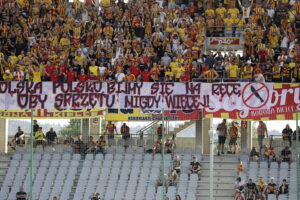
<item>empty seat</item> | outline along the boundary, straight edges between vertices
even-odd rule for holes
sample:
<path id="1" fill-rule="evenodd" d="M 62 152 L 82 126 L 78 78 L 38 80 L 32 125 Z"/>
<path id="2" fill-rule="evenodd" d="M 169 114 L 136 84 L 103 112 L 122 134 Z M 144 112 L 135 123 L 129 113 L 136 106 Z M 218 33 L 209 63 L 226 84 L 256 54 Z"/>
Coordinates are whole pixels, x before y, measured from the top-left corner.
<path id="1" fill-rule="evenodd" d="M 81 160 L 81 155 L 79 154 L 74 154 L 73 156 L 73 160 Z"/>
<path id="2" fill-rule="evenodd" d="M 63 154 L 62 159 L 65 160 L 70 160 L 71 158 L 71 154 Z M 75 153 L 74 155 L 76 155 Z"/>

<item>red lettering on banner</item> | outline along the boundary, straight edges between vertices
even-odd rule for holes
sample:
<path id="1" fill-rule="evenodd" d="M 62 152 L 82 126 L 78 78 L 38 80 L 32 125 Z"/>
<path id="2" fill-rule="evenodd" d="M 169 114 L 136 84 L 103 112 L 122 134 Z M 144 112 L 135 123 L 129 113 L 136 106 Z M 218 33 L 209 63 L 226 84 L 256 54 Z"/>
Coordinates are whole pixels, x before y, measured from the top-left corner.
<path id="1" fill-rule="evenodd" d="M 226 45 L 224 46 L 235 45 L 240 45 L 240 39 L 238 38 L 211 38 L 210 41 L 210 45 L 215 46 Z"/>
<path id="2" fill-rule="evenodd" d="M 226 84 L 222 84 L 223 83 L 219 84 L 212 84 L 212 95 L 221 95 L 221 97 L 224 97 L 226 95 L 230 97 L 230 96 L 235 95 L 240 96 L 241 94 L 241 89 L 240 91 L 241 84 L 237 83 L 229 84 L 231 83 Z"/>

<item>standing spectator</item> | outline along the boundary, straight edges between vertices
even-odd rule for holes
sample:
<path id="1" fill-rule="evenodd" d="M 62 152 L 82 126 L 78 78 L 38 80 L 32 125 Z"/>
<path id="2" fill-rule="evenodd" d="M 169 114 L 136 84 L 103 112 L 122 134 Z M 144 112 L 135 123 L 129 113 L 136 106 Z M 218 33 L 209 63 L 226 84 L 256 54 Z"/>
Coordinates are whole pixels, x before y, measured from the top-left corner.
<path id="1" fill-rule="evenodd" d="M 53 129 L 54 128 L 50 128 L 50 129 L 46 134 L 47 144 L 52 146 L 53 150 L 54 151 L 55 151 L 54 146 L 54 144 L 57 144 L 58 142 L 57 134 L 56 133 Z"/>
<path id="2" fill-rule="evenodd" d="M 284 162 L 291 162 L 292 158 L 292 153 L 289 147 L 287 145 L 281 152 L 281 161 Z"/>
<path id="3" fill-rule="evenodd" d="M 175 200 L 181 200 L 181 196 L 180 195 L 176 195 Z"/>
<path id="4" fill-rule="evenodd" d="M 263 121 L 259 121 L 259 123 L 257 129 L 258 142 L 259 146 L 259 150 L 260 154 L 263 146 L 263 141 L 266 135 L 268 138 L 268 132 L 266 124 Z"/>
<path id="5" fill-rule="evenodd" d="M 36 149 L 37 145 L 41 145 L 43 146 L 43 150 L 45 149 L 46 145 L 45 141 L 43 140 L 45 140 L 45 136 L 42 130 L 42 127 L 39 127 L 39 130 L 36 132 L 34 137 L 35 137 L 34 149 L 35 147 Z"/>
<path id="6" fill-rule="evenodd" d="M 285 128 L 282 130 L 282 134 L 283 146 L 288 146 L 288 144 L 291 148 L 291 141 L 293 132 L 288 123 Z"/>
<path id="7" fill-rule="evenodd" d="M 11 148 L 15 150 L 16 145 L 17 146 L 21 146 L 25 145 L 24 132 L 22 131 L 20 126 L 18 127 L 18 131 L 15 135 L 12 141 L 7 144 L 11 147 Z"/>
<path id="8" fill-rule="evenodd" d="M 188 174 L 189 178 L 191 174 L 196 173 L 198 175 L 198 179 L 200 180 L 201 170 L 201 166 L 199 162 L 198 162 L 196 157 L 194 156 L 193 155 L 192 162 L 191 161 L 189 169 Z"/>
<path id="9" fill-rule="evenodd" d="M 160 138 L 161 140 L 162 136 L 163 132 L 162 134 L 163 130 L 162 131 L 163 128 L 161 123 L 157 129 L 157 134 L 159 140 Z"/>
<path id="10" fill-rule="evenodd" d="M 115 125 L 114 125 L 110 120 L 106 126 L 106 128 L 105 132 L 108 136 L 108 139 L 114 139 L 114 134 L 116 133 L 117 135 L 117 130 Z"/>
<path id="11" fill-rule="evenodd" d="M 219 124 L 217 128 L 218 138 L 218 157 L 220 154 L 220 149 L 223 155 L 224 153 L 224 147 L 227 135 L 227 130 L 226 119 L 223 119 L 222 123 Z"/>
<path id="12" fill-rule="evenodd" d="M 297 127 L 293 133 L 293 141 L 295 147 L 296 144 L 296 139 L 297 131 Z M 299 132 L 298 135 L 299 133 L 298 137 L 298 141 L 300 141 L 300 126 L 298 126 L 298 130 Z"/>
<path id="13" fill-rule="evenodd" d="M 239 136 L 238 129 L 237 124 L 238 126 L 238 123 L 233 121 L 232 124 L 232 125 L 229 130 L 230 139 L 229 144 L 229 152 L 227 153 L 231 154 L 235 154 L 237 150 L 237 139 Z"/>
<path id="14" fill-rule="evenodd" d="M 122 123 L 124 124 L 121 126 L 121 131 L 122 137 L 124 141 L 124 148 L 126 149 L 128 146 L 129 145 L 128 142 L 130 138 L 130 130 L 129 125 L 128 127 L 126 123 Z"/>
<path id="15" fill-rule="evenodd" d="M 286 180 L 287 179 L 283 179 L 281 185 L 279 187 L 279 195 L 282 194 L 288 194 L 289 192 L 289 186 Z"/>
<path id="16" fill-rule="evenodd" d="M 86 153 L 95 153 L 96 149 L 96 144 L 93 139 L 93 136 L 91 136 L 90 135 L 89 140 L 87 144 L 87 148 Z"/>
<path id="17" fill-rule="evenodd" d="M 20 187 L 19 192 L 16 193 L 16 200 L 26 200 L 27 198 L 27 193 L 25 192 L 23 187 Z"/>
<path id="18" fill-rule="evenodd" d="M 106 153 L 106 149 L 105 151 L 106 145 L 106 141 L 104 137 L 105 136 L 100 136 L 99 140 L 96 142 L 97 150 L 96 148 L 96 153 L 102 153 L 104 156 Z"/>
<path id="19" fill-rule="evenodd" d="M 33 124 L 34 122 L 33 127 L 33 133 L 35 137 L 35 133 L 39 130 L 39 126 L 36 119 L 35 121 L 34 119 Z"/>

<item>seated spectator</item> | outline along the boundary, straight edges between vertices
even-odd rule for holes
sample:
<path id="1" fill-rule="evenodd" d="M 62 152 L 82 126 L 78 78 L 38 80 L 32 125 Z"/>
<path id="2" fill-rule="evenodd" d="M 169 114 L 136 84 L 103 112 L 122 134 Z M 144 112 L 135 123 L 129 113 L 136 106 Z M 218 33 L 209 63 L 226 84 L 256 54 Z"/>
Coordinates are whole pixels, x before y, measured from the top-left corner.
<path id="1" fill-rule="evenodd" d="M 172 167 L 174 171 L 175 169 L 178 174 L 181 172 L 181 165 L 180 156 L 177 155 L 174 160 L 173 162 L 173 166 Z"/>
<path id="2" fill-rule="evenodd" d="M 53 199 L 54 200 L 59 200 L 58 197 L 54 196 Z"/>
<path id="3" fill-rule="evenodd" d="M 82 140 L 81 141 L 81 136 L 78 136 L 76 142 L 75 140 L 73 147 L 74 145 L 74 153 L 84 153 L 84 144 Z"/>
<path id="4" fill-rule="evenodd" d="M 264 194 L 262 192 L 258 192 L 256 195 L 256 196 L 255 200 L 266 200 L 266 198 Z"/>
<path id="5" fill-rule="evenodd" d="M 281 193 L 282 194 L 288 194 L 289 192 L 289 186 L 286 180 L 287 179 L 283 179 L 281 185 L 279 187 L 279 192 L 278 190 L 280 196 Z"/>
<path id="6" fill-rule="evenodd" d="M 243 193 L 245 188 L 244 189 L 244 184 L 241 179 L 239 176 L 236 180 L 234 187 L 234 192 L 235 190 L 234 195 L 236 197 L 238 193 Z"/>
<path id="7" fill-rule="evenodd" d="M 236 197 L 235 195 L 235 200 L 244 200 L 244 197 L 243 197 L 241 192 L 237 192 Z"/>
<path id="8" fill-rule="evenodd" d="M 173 154 L 174 146 L 173 140 L 171 139 L 167 139 L 165 145 L 165 152 L 168 153 Z"/>
<path id="9" fill-rule="evenodd" d="M 50 128 L 50 129 L 46 134 L 47 144 L 52 146 L 53 150 L 54 151 L 55 151 L 54 146 L 54 144 L 57 144 L 58 142 L 57 134 L 56 133 L 53 129 L 54 128 Z"/>
<path id="10" fill-rule="evenodd" d="M 20 126 L 18 127 L 18 131 L 15 135 L 11 142 L 8 143 L 9 147 L 10 146 L 14 151 L 16 146 L 21 146 L 25 145 L 25 141 L 24 136 L 25 136 L 23 131 L 22 131 Z"/>
<path id="11" fill-rule="evenodd" d="M 26 200 L 27 198 L 27 193 L 25 192 L 23 187 L 20 187 L 19 192 L 16 193 L 16 200 Z"/>
<path id="12" fill-rule="evenodd" d="M 247 200 L 248 195 L 252 193 L 255 193 L 257 188 L 256 189 L 256 184 L 251 180 L 253 179 L 249 179 L 245 186 L 245 196 Z"/>
<path id="13" fill-rule="evenodd" d="M 274 151 L 274 148 L 272 147 L 267 147 L 265 144 L 264 148 L 264 152 L 263 157 L 264 155 L 264 160 L 271 161 L 276 161 L 276 155 Z"/>
<path id="14" fill-rule="evenodd" d="M 247 196 L 247 200 L 255 200 L 256 199 L 255 194 L 256 193 L 252 191 L 251 190 Z"/>
<path id="15" fill-rule="evenodd" d="M 163 174 L 162 170 L 160 170 L 160 175 L 156 182 L 156 183 L 155 187 L 156 191 L 157 194 L 157 190 L 159 186 L 163 186 L 163 182 L 166 188 L 166 193 L 168 190 L 168 186 L 169 186 L 168 184 L 169 182 L 167 177 Z"/>
<path id="16" fill-rule="evenodd" d="M 180 195 L 176 195 L 175 200 L 181 200 L 181 196 Z"/>
<path id="17" fill-rule="evenodd" d="M 169 186 L 177 186 L 178 178 L 179 178 L 177 173 L 176 170 L 172 170 L 169 176 Z"/>
<path id="18" fill-rule="evenodd" d="M 153 152 L 155 155 L 157 153 L 161 153 L 162 149 L 162 143 L 161 139 L 158 139 L 155 143 L 154 145 Z"/>
<path id="19" fill-rule="evenodd" d="M 95 153 L 96 149 L 96 144 L 93 140 L 93 136 L 91 136 L 90 135 L 89 140 L 87 144 L 87 148 L 86 153 Z"/>
<path id="20" fill-rule="evenodd" d="M 41 145 L 43 146 L 43 150 L 45 149 L 46 145 L 45 141 L 43 140 L 45 140 L 45 136 L 42 130 L 42 127 L 39 127 L 39 129 L 35 134 L 35 135 L 34 139 L 35 137 L 34 148 L 38 147 L 37 146 L 37 145 Z"/>
<path id="21" fill-rule="evenodd" d="M 266 183 L 263 179 L 263 177 L 260 177 L 257 183 L 256 184 L 258 193 L 260 190 L 260 192 L 265 193 L 265 192 L 267 188 L 267 181 Z"/>
<path id="22" fill-rule="evenodd" d="M 292 153 L 289 147 L 287 145 L 281 152 L 281 161 L 284 162 L 291 162 L 292 158 Z"/>
<path id="23" fill-rule="evenodd" d="M 260 156 L 258 151 L 257 153 L 256 147 L 252 147 L 252 149 L 250 153 L 249 159 L 251 160 L 249 161 L 258 161 L 259 160 L 259 156 Z"/>
<path id="24" fill-rule="evenodd" d="M 72 136 L 67 136 L 64 141 L 64 143 L 63 141 L 64 145 L 68 146 L 72 146 L 74 142 L 74 140 Z"/>
<path id="25" fill-rule="evenodd" d="M 101 200 L 100 194 L 95 192 L 89 199 L 92 200 Z"/>
<path id="26" fill-rule="evenodd" d="M 105 151 L 106 145 L 106 141 L 104 137 L 105 136 L 100 136 L 99 140 L 96 142 L 96 148 L 97 146 L 96 153 L 102 153 L 104 156 L 106 153 L 106 149 Z"/>
<path id="27" fill-rule="evenodd" d="M 274 195 L 278 196 L 278 190 L 277 185 L 274 181 L 274 177 L 272 177 L 271 176 L 270 181 L 267 186 L 266 194 L 268 195 L 271 194 L 276 194 Z"/>
<path id="28" fill-rule="evenodd" d="M 197 174 L 199 179 L 200 179 L 201 171 L 201 166 L 199 162 L 198 162 L 196 157 L 194 156 L 193 155 L 192 162 L 191 161 L 189 169 L 188 174 L 189 178 L 191 174 L 195 173 Z"/>

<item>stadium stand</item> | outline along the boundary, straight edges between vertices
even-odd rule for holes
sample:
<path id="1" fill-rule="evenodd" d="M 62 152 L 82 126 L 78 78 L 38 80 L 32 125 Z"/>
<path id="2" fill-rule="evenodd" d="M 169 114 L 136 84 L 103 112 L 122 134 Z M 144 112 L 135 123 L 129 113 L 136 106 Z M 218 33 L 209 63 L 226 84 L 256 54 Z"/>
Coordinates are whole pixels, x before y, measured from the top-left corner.
<path id="1" fill-rule="evenodd" d="M 117 148 L 104 156 L 101 154 L 87 154 L 83 156 L 66 152 L 60 153 L 35 153 L 33 163 L 33 172 L 34 176 L 33 187 L 33 199 L 48 199 L 56 196 L 60 199 L 72 199 L 76 200 L 87 199 L 97 191 L 104 199 L 111 200 L 116 200 L 124 197 L 129 200 L 132 199 L 162 199 L 161 186 L 155 193 L 155 184 L 160 175 L 161 159 L 161 154 L 145 154 L 143 149 L 127 149 L 126 152 Z M 13 154 L 4 180 L 0 191 L 1 197 L 8 200 L 15 199 L 16 193 L 22 185 L 26 191 L 29 192 L 30 162 L 30 153 L 16 153 Z M 198 186 L 198 179 L 197 174 L 192 174 L 189 180 L 187 174 L 193 151 L 188 148 L 180 153 L 182 160 L 182 170 L 177 185 L 168 187 L 167 196 L 174 200 L 176 194 L 180 194 L 182 198 L 191 200 L 195 198 Z M 166 154 L 164 174 L 168 174 L 172 165 L 172 159 L 170 154 Z M 196 155 L 201 159 L 201 154 Z"/>

